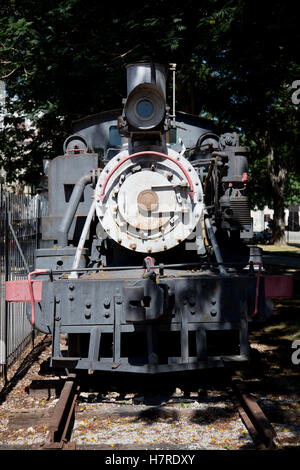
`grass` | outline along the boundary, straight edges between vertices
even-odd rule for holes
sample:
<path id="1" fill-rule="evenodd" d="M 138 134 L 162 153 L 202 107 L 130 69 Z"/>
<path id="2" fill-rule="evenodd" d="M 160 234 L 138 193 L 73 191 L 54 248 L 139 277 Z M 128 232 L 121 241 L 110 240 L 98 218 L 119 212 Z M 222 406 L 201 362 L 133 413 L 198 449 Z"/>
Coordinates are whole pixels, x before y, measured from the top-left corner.
<path id="1" fill-rule="evenodd" d="M 269 324 L 265 326 L 264 331 L 267 333 L 273 333 L 279 339 L 292 341 L 296 339 L 300 339 L 300 317 L 299 313 L 300 307 L 300 298 L 296 299 L 287 299 L 276 302 L 272 318 Z"/>
<path id="2" fill-rule="evenodd" d="M 264 252 L 283 254 L 287 254 L 300 255 L 300 245 L 296 244 L 292 244 L 284 246 L 270 245 L 258 245 Z"/>

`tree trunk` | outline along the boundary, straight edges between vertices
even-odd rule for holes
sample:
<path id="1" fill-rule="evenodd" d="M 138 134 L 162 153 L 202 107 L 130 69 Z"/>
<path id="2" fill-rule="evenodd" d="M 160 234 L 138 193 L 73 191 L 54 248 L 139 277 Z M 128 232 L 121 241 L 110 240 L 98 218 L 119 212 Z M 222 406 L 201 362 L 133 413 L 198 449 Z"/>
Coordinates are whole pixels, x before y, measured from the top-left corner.
<path id="1" fill-rule="evenodd" d="M 268 155 L 268 171 L 270 179 L 271 185 L 274 212 L 271 244 L 282 246 L 286 245 L 285 234 L 285 230 L 284 197 L 286 182 L 287 171 L 286 168 L 280 168 L 280 167 L 276 170 L 277 165 L 275 163 L 274 151 L 272 147 L 271 148 Z"/>
<path id="2" fill-rule="evenodd" d="M 287 244 L 285 238 L 285 228 L 284 205 L 284 200 L 281 196 L 276 193 L 275 192 L 273 198 L 274 210 L 273 225 L 271 242 L 275 245 L 283 246 Z"/>

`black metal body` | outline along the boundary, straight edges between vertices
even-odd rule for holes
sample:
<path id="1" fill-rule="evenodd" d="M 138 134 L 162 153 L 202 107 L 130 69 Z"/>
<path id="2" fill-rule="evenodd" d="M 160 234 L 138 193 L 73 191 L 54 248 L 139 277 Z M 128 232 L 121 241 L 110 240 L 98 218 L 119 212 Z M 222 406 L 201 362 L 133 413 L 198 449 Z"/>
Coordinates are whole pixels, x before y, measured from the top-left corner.
<path id="1" fill-rule="evenodd" d="M 247 148 L 240 147 L 237 134 L 225 134 L 219 137 L 212 133 L 212 123 L 180 113 L 179 123 L 171 122 L 164 104 L 164 86 L 155 85 L 155 64 L 135 66 L 129 72 L 137 71 L 145 81 L 142 87 L 131 75 L 132 85 L 123 114 L 119 120 L 113 118 L 114 113 L 87 118 L 86 125 L 76 123 L 76 135 L 65 144 L 66 154 L 52 161 L 48 169 L 50 213 L 43 221 L 43 239 L 49 241 L 49 247 L 37 250 L 35 268 L 48 271 L 38 277 L 43 278 L 42 301 L 36 305 L 35 327 L 53 336 L 52 366 L 73 369 L 150 373 L 161 373 L 242 364 L 248 361 L 248 322 L 265 320 L 270 314 L 269 304 L 264 297 L 264 283 L 250 261 L 261 263 L 260 253 L 251 245 L 252 229 L 247 193 Z M 140 187 L 137 200 L 141 214 L 152 199 L 158 201 L 166 190 L 175 195 L 182 214 L 190 211 L 197 221 L 190 234 L 195 244 L 187 252 L 185 243 L 180 237 L 170 250 L 164 243 L 164 233 L 157 230 L 160 247 L 151 258 L 152 247 L 135 251 L 136 243 L 124 248 L 124 236 L 133 237 L 121 224 L 120 239 L 111 233 L 116 216 L 104 231 L 102 220 L 107 209 L 117 212 L 124 209 L 119 194 L 125 179 L 131 178 Z M 121 136 L 129 139 L 127 147 L 120 141 L 113 150 L 110 140 L 118 127 Z M 101 136 L 104 155 L 88 152 L 88 148 L 100 146 Z M 93 204 L 101 204 L 104 199 L 107 205 L 98 207 L 98 220 L 93 214 Z M 168 227 L 171 233 L 176 227 L 173 209 Z M 150 187 L 144 186 L 143 174 L 155 182 Z M 140 157 L 139 161 L 129 162 L 134 151 Z M 156 79 L 163 84 L 163 74 L 161 69 Z M 172 144 L 171 131 L 176 131 L 177 137 Z M 118 175 L 119 168 L 123 162 L 126 169 Z M 185 151 L 179 139 L 192 150 Z M 109 155 L 115 155 L 111 165 Z M 102 190 L 108 184 L 107 194 Z M 146 231 L 139 240 L 145 240 Z M 67 342 L 61 349 L 62 339 Z M 188 206 L 181 201 L 190 201 Z M 129 185 L 129 191 L 136 189 Z"/>
<path id="2" fill-rule="evenodd" d="M 101 271 L 97 274 L 85 273 L 84 278 L 73 280 L 62 279 L 44 282 L 42 308 L 45 313 L 38 316 L 37 328 L 53 334 L 53 350 L 52 365 L 73 369 L 104 370 L 151 373 L 188 370 L 197 368 L 218 367 L 231 363 L 248 362 L 248 322 L 253 314 L 256 284 L 256 276 L 250 273 L 242 275 L 222 276 L 207 272 L 191 274 L 184 270 L 178 274 L 178 270 L 165 269 L 163 275 L 154 279 L 140 277 L 142 270 L 121 271 Z M 68 335 L 68 350 L 61 351 L 61 335 Z M 263 284 L 260 290 L 260 307 L 261 317 L 264 307 Z"/>

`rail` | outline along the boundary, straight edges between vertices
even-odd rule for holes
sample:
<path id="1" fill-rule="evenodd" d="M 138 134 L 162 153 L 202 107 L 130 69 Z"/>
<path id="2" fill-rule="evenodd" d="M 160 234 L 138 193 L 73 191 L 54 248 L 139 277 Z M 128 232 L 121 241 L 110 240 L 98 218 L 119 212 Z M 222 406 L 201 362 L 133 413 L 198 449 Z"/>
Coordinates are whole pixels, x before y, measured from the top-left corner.
<path id="1" fill-rule="evenodd" d="M 229 368 L 224 377 L 226 390 L 228 395 L 253 441 L 255 450 L 272 450 L 276 449 L 276 445 L 274 441 L 276 437 L 276 432 L 268 419 L 254 398 L 246 389 L 246 384 Z M 34 447 L 35 449 L 46 450 L 76 450 L 76 442 L 72 440 L 72 426 L 75 420 L 75 407 L 80 394 L 81 389 L 79 379 L 76 375 L 70 374 L 66 380 L 61 392 L 59 400 L 54 409 L 53 414 L 49 417 L 48 433 L 44 442 Z M 84 388 L 90 382 L 85 382 L 81 384 Z M 139 448 L 132 444 L 131 449 Z M 177 399 L 182 403 L 182 398 Z M 94 382 L 93 388 L 96 386 Z"/>
<path id="2" fill-rule="evenodd" d="M 239 414 L 255 444 L 256 448 L 259 450 L 271 450 L 276 448 L 274 441 L 276 433 L 273 427 L 254 398 L 248 393 L 243 382 L 237 376 L 232 376 L 230 379 L 230 387 L 228 391 L 230 398 L 236 407 Z"/>
<path id="3" fill-rule="evenodd" d="M 72 422 L 76 404 L 80 391 L 80 387 L 77 382 L 77 378 L 75 374 L 70 374 L 67 379 L 61 392 L 59 400 L 55 407 L 52 417 L 50 419 L 48 429 L 48 434 L 45 442 L 41 444 L 40 449 L 45 450 L 51 450 L 49 449 L 57 450 L 62 449 L 75 450 L 75 443 L 69 442 Z"/>

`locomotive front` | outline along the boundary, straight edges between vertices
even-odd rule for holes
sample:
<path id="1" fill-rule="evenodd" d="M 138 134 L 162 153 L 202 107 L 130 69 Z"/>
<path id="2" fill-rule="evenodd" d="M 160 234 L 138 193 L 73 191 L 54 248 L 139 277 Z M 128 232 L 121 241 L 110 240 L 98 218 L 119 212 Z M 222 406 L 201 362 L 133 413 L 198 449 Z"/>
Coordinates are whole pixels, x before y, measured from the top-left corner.
<path id="1" fill-rule="evenodd" d="M 172 114 L 166 103 L 166 67 L 152 62 L 127 65 L 127 97 L 117 123 L 119 135 L 123 138 L 121 149 L 99 170 L 99 155 L 91 151 L 82 134 L 73 136 L 65 142 L 65 154 L 51 161 L 48 170 L 50 213 L 43 221 L 43 238 L 50 244 L 36 251 L 36 270 L 29 277 L 29 318 L 35 328 L 53 335 L 52 366 L 72 370 L 155 373 L 181 371 L 244 363 L 248 362 L 248 322 L 264 320 L 270 313 L 270 302 L 265 295 L 265 280 L 261 270 L 261 257 L 258 249 L 251 244 L 252 230 L 247 191 L 247 148 L 240 146 L 236 133 L 219 136 L 199 128 L 199 135 L 191 148 L 186 149 L 183 138 L 180 149 L 173 150 L 169 136 L 179 128 L 188 134 L 188 129 L 180 126 L 176 120 L 174 102 Z"/>
<path id="2" fill-rule="evenodd" d="M 200 222 L 203 215 L 203 194 L 201 182 L 193 166 L 181 155 L 166 145 L 166 133 L 171 125 L 165 98 L 166 88 L 165 76 L 166 72 L 163 67 L 153 64 L 132 64 L 127 69 L 128 95 L 122 116 L 119 120 L 119 128 L 120 134 L 129 138 L 128 148 L 117 154 L 105 167 L 101 173 L 96 188 L 96 211 L 103 232 L 127 249 L 142 253 L 155 253 L 164 251 L 174 247 L 190 236 Z"/>

